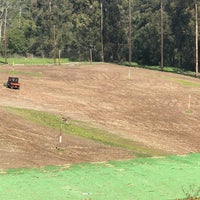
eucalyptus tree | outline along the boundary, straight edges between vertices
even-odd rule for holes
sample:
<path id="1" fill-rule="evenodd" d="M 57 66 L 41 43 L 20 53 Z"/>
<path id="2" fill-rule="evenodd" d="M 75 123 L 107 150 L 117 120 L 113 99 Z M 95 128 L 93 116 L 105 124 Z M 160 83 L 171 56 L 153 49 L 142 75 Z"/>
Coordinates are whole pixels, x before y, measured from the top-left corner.
<path id="1" fill-rule="evenodd" d="M 7 16 L 8 36 L 8 47 L 10 53 L 25 55 L 28 53 L 38 56 L 53 57 L 54 51 L 54 43 L 57 49 L 61 50 L 61 56 L 75 59 L 86 60 L 89 56 L 89 49 L 93 49 L 93 58 L 96 62 L 101 60 L 104 53 L 103 60 L 111 62 L 121 62 L 131 60 L 137 61 L 141 64 L 156 65 L 160 65 L 160 29 L 161 25 L 160 16 L 160 6 L 161 0 L 65 0 L 0 0 L 0 26 L 1 52 L 3 52 L 4 15 L 5 11 L 4 7 L 5 3 L 9 4 Z M 163 39 L 164 65 L 176 66 L 188 69 L 194 69 L 195 63 L 195 11 L 194 6 L 195 0 L 175 0 L 171 1 L 163 0 Z M 132 35 L 129 34 L 131 24 Z M 131 38 L 131 45 L 129 42 L 128 38 Z M 129 58 L 129 52 L 133 52 Z M 55 42 L 54 39 L 54 30 L 55 32 Z"/>
<path id="2" fill-rule="evenodd" d="M 54 39 L 53 40 L 54 29 L 54 25 L 56 28 L 56 44 L 58 49 L 62 50 L 63 54 L 67 53 L 66 52 L 66 47 L 70 43 L 71 31 L 71 25 L 70 21 L 71 11 L 71 7 L 70 3 L 66 0 L 59 0 L 49 1 L 43 0 L 39 1 L 29 0 L 29 4 L 25 4 L 28 11 L 27 14 L 30 14 L 31 20 L 26 22 L 31 22 L 26 24 L 26 35 L 29 39 L 30 43 L 29 44 L 30 53 L 39 56 L 52 57 L 53 53 Z M 29 17 L 27 15 L 27 20 Z"/>
<path id="3" fill-rule="evenodd" d="M 198 17 L 198 2 L 199 1 L 195 0 L 194 4 L 195 2 L 195 33 L 196 31 L 195 35 L 196 35 L 195 39 L 196 49 L 195 47 L 196 51 L 195 59 L 196 67 L 196 75 L 197 79 L 199 75 L 198 76 L 199 70 L 199 65 L 198 67 L 199 63 L 198 58 L 199 58 L 198 54 L 199 52 L 198 43 L 199 45 L 198 39 L 199 35 L 198 26 L 198 20 L 199 22 Z"/>
<path id="4" fill-rule="evenodd" d="M 170 28 L 174 38 L 173 43 L 170 44 L 172 49 L 171 56 L 173 60 L 173 66 L 177 66 L 181 68 L 190 69 L 192 69 L 195 63 L 194 64 L 195 58 L 195 25 L 194 4 L 194 0 L 183 1 L 179 0 L 175 0 L 170 2 L 169 3 L 167 8 L 166 8 L 168 13 L 170 14 L 171 24 Z"/>
<path id="5" fill-rule="evenodd" d="M 160 0 L 153 0 L 155 1 L 147 0 L 143 1 L 137 0 L 135 5 L 134 20 L 135 29 L 134 40 L 134 57 L 140 64 L 157 65 L 160 61 Z"/>
<path id="6" fill-rule="evenodd" d="M 70 0 L 73 5 L 72 19 L 74 39 L 73 39 L 71 56 L 77 58 L 77 56 L 80 60 L 84 60 L 89 58 L 89 51 L 92 47 L 93 51 L 93 56 L 95 60 L 101 60 L 102 55 L 101 50 L 101 15 L 100 2 L 96 0 L 93 1 L 89 0 L 77 0 L 79 1 Z"/>
<path id="7" fill-rule="evenodd" d="M 26 34 L 27 28 L 28 26 L 29 28 L 29 24 L 32 24 L 32 19 L 30 15 L 30 13 L 28 13 L 27 8 L 28 7 L 25 2 L 25 0 L 12 1 L 10 0 L 9 3 L 8 15 L 8 19 L 10 20 L 8 23 L 8 47 L 10 55 L 17 54 L 25 56 L 27 55 L 29 46 L 27 45 L 29 44 L 28 39 Z"/>
<path id="8" fill-rule="evenodd" d="M 52 1 L 50 11 L 53 18 L 52 19 L 52 24 L 54 24 L 56 28 L 56 39 L 57 49 L 61 51 L 61 56 L 64 57 L 70 57 L 71 50 L 71 46 L 74 38 L 73 32 L 72 15 L 72 5 L 69 0 L 56 0 Z"/>
<path id="9" fill-rule="evenodd" d="M 112 1 L 106 0 L 104 3 L 104 18 L 105 24 L 104 28 L 105 58 L 106 61 L 111 61 L 118 62 L 127 61 L 128 59 L 128 37 L 129 17 L 129 4 L 128 0 L 116 0 Z"/>

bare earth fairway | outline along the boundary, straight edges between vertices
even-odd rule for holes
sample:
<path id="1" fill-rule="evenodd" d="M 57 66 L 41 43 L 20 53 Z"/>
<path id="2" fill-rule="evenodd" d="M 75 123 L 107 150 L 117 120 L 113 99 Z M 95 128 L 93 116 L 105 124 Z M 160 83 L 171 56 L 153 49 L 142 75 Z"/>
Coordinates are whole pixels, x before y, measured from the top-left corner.
<path id="1" fill-rule="evenodd" d="M 39 126 L 7 112 L 4 107 L 8 106 L 20 108 L 26 108 L 49 112 L 73 119 L 86 122 L 94 126 L 125 138 L 137 141 L 151 148 L 159 149 L 170 154 L 178 155 L 196 152 L 200 152 L 200 80 L 193 78 L 175 74 L 148 70 L 136 68 L 131 68 L 131 77 L 128 79 L 128 68 L 122 66 L 107 64 L 94 64 L 90 65 L 76 64 L 70 64 L 59 66 L 15 66 L 14 74 L 20 78 L 21 86 L 21 90 L 14 90 L 8 89 L 2 85 L 11 74 L 12 66 L 0 66 L 0 80 L 2 84 L 0 88 L 0 168 L 8 168 L 53 165 L 97 161 L 132 158 L 134 156 L 130 152 L 122 149 L 108 146 L 88 140 L 73 136 L 65 135 L 63 141 L 63 145 L 67 150 L 59 152 L 56 148 L 59 133 L 55 131 L 45 128 Z M 191 96 L 191 104 L 189 110 L 188 107 L 189 96 Z"/>

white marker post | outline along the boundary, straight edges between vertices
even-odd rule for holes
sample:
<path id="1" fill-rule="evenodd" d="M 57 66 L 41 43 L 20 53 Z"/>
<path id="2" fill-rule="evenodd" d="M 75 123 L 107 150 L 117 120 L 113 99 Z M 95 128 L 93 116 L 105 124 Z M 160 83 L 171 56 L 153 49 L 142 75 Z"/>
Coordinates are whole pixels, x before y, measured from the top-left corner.
<path id="1" fill-rule="evenodd" d="M 63 123 L 67 123 L 69 119 L 68 117 L 61 117 L 60 130 L 59 143 L 60 145 L 62 143 L 62 139 L 63 133 L 62 134 Z"/>
<path id="2" fill-rule="evenodd" d="M 188 111 L 190 109 L 191 105 L 191 94 L 189 95 L 188 104 Z"/>
<path id="3" fill-rule="evenodd" d="M 60 130 L 59 143 L 60 145 L 62 142 L 62 121 L 60 125 Z"/>
<path id="4" fill-rule="evenodd" d="M 131 77 L 131 70 L 129 66 L 128 78 L 130 79 Z"/>

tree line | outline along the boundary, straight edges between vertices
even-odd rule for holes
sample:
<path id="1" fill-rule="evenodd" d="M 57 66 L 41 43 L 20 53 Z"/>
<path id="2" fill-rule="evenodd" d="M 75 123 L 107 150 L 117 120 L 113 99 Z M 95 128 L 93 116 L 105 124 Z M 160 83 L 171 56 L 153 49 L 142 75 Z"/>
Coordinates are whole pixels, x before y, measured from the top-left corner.
<path id="1" fill-rule="evenodd" d="M 93 57 L 93 61 L 101 61 L 103 57 L 105 62 L 124 62 L 129 60 L 130 24 L 131 19 L 131 60 L 143 65 L 160 65 L 160 55 L 161 51 L 160 47 L 161 37 L 161 0 L 63 0 L 0 0 L 0 41 L 1 57 L 5 52 L 5 44 L 8 55 L 53 57 L 56 49 L 57 57 L 59 50 L 61 57 L 67 58 L 80 61 L 89 59 L 89 50 L 92 49 Z M 189 0 L 185 1 L 181 0 L 163 0 L 163 38 L 164 66 L 170 66 L 193 70 L 195 65 L 195 0 Z M 131 17 L 129 10 L 131 7 Z"/>

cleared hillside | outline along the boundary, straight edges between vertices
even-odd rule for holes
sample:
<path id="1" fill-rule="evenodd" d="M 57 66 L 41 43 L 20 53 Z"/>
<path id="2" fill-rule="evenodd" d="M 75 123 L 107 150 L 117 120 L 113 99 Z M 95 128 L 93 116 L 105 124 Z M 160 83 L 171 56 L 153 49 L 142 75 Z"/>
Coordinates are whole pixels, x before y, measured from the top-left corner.
<path id="1" fill-rule="evenodd" d="M 8 113 L 4 107 L 9 106 L 19 108 L 25 108 L 48 112 L 75 120 L 79 120 L 87 123 L 121 137 L 135 141 L 148 147 L 158 149 L 170 154 L 183 154 L 200 151 L 200 126 L 198 122 L 200 118 L 200 80 L 193 78 L 174 74 L 135 68 L 131 68 L 131 78 L 128 77 L 128 68 L 122 66 L 106 64 L 83 65 L 79 64 L 69 64 L 64 66 L 15 66 L 13 72 L 12 67 L 5 66 L 1 66 L 0 70 L 1 76 L 1 83 L 5 82 L 10 75 L 18 76 L 22 85 L 20 90 L 13 90 L 5 88 L 2 83 L 0 91 L 1 95 L 0 102 L 1 109 L 0 110 L 0 130 L 1 134 L 0 138 L 1 146 L 0 154 L 5 161 L 0 168 L 5 167 L 10 167 L 11 164 L 16 167 L 27 166 L 39 166 L 49 164 L 53 165 L 66 163 L 96 161 L 131 158 L 130 152 L 122 149 L 107 146 L 88 140 L 66 135 L 63 144 L 67 149 L 71 147 L 71 151 L 63 153 L 56 149 L 58 134 L 60 133 L 50 129 L 44 128 Z M 21 159 L 21 163 L 17 165 L 16 161 Z M 190 97 L 190 107 L 188 110 L 189 95 Z"/>

